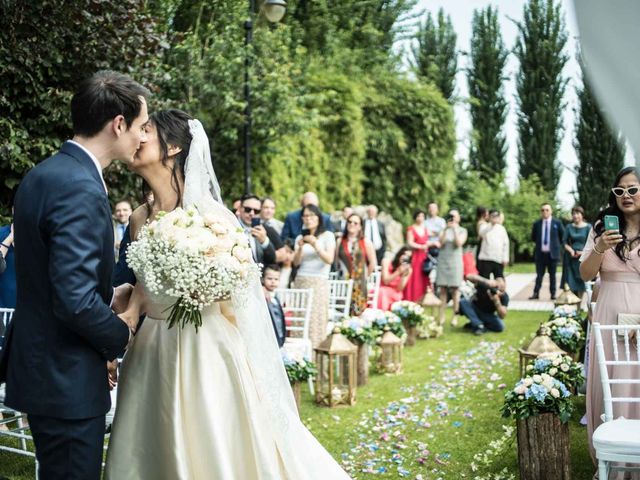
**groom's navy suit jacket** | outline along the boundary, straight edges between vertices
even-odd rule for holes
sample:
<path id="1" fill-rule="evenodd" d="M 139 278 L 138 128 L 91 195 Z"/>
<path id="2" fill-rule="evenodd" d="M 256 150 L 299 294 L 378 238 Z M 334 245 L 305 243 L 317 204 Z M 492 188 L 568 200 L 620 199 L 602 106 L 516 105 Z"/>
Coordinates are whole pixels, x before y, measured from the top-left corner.
<path id="1" fill-rule="evenodd" d="M 16 194 L 14 219 L 17 284 L 17 304 L 0 363 L 0 382 L 6 374 L 6 405 L 26 413 L 66 419 L 85 419 L 104 415 L 110 407 L 106 362 L 122 354 L 129 337 L 129 329 L 109 308 L 113 293 L 111 284 L 114 265 L 113 234 L 110 208 L 105 190 L 97 169 L 91 158 L 77 145 L 66 141 L 59 152 L 36 166 L 23 179 Z"/>

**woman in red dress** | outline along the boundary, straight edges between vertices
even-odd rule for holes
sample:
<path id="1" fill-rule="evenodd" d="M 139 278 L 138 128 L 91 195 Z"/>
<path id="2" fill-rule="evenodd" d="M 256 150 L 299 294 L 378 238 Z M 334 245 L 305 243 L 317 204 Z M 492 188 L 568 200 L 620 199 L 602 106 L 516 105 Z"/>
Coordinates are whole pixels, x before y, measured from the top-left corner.
<path id="1" fill-rule="evenodd" d="M 436 245 L 432 242 L 429 242 L 429 233 L 425 225 L 425 221 L 426 215 L 424 211 L 419 210 L 414 213 L 414 224 L 407 228 L 407 244 L 413 249 L 412 260 L 412 273 L 404 290 L 404 299 L 415 302 L 419 301 L 425 294 L 427 287 L 431 286 L 430 278 L 424 273 L 422 267 L 427 255 L 428 248 Z"/>
<path id="2" fill-rule="evenodd" d="M 378 299 L 378 308 L 386 311 L 390 310 L 392 304 L 403 299 L 403 290 L 408 282 L 412 271 L 411 264 L 412 249 L 407 246 L 403 246 L 395 255 L 393 260 L 386 258 L 382 260 L 382 276 Z"/>

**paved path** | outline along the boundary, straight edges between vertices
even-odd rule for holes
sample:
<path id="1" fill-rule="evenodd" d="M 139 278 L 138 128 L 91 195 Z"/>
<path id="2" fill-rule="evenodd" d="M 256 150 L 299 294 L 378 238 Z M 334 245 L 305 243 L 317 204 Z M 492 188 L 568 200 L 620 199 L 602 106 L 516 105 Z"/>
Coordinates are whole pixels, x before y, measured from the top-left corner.
<path id="1" fill-rule="evenodd" d="M 528 298 L 533 292 L 536 275 L 533 273 L 512 273 L 506 276 L 507 292 L 510 298 L 509 309 L 520 311 L 552 311 L 555 306 L 549 297 L 548 276 L 546 276 L 541 289 L 541 300 L 528 300 Z M 558 277 L 557 282 L 558 287 L 560 283 Z"/>

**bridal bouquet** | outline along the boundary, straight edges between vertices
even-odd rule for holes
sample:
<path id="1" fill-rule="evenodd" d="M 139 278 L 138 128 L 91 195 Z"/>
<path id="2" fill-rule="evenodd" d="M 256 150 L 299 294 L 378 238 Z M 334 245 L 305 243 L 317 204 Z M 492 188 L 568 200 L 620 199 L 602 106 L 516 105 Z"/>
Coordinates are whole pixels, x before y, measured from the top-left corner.
<path id="1" fill-rule="evenodd" d="M 202 324 L 201 310 L 216 301 L 228 299 L 232 292 L 239 291 L 248 285 L 249 277 L 259 274 L 259 268 L 252 260 L 252 253 L 246 236 L 241 228 L 225 218 L 210 214 L 200 215 L 194 206 L 184 209 L 178 208 L 169 213 L 160 212 L 156 220 L 142 228 L 138 239 L 129 246 L 127 258 L 129 264 L 141 277 L 148 291 L 154 294 L 177 298 L 171 309 L 168 321 L 170 329 L 177 324 L 184 328 L 190 322 L 197 330 Z"/>

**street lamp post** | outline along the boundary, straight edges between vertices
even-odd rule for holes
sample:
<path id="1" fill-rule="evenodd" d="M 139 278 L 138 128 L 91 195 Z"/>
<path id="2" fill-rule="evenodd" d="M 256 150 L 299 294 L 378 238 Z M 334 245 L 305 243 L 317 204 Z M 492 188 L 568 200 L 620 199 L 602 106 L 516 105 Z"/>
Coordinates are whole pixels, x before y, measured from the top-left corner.
<path id="1" fill-rule="evenodd" d="M 244 184 L 244 189 L 245 193 L 252 193 L 251 170 L 251 137 L 252 115 L 250 79 L 251 57 L 250 47 L 253 39 L 253 19 L 255 12 L 255 0 L 249 0 L 249 14 L 248 19 L 245 23 L 245 54 L 244 90 L 245 104 L 244 141 L 244 171 L 245 175 Z M 276 23 L 280 21 L 286 12 L 286 4 L 284 0 L 264 0 L 262 4 L 262 9 L 268 21 L 272 23 Z"/>

